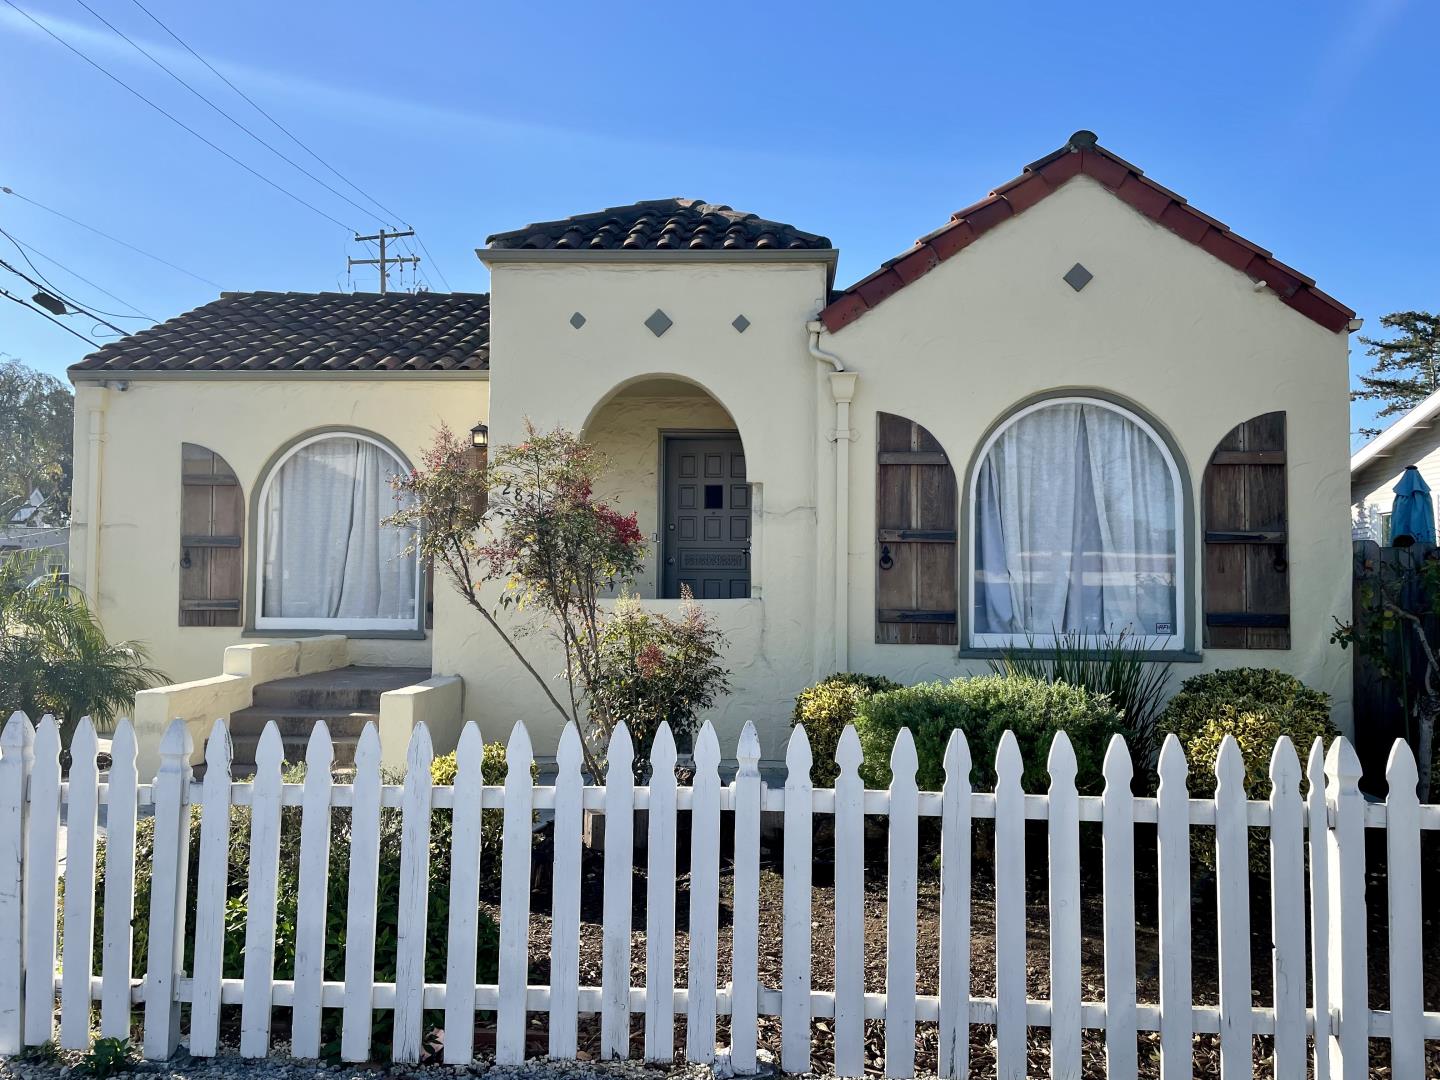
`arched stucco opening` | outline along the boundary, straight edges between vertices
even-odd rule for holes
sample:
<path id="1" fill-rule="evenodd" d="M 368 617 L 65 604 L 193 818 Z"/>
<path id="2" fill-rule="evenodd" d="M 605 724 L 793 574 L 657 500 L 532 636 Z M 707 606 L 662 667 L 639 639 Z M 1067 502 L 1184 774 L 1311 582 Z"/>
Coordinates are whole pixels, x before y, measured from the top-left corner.
<path id="1" fill-rule="evenodd" d="M 729 411 L 702 385 L 676 376 L 658 374 L 629 380 L 616 388 L 591 411 L 580 434 L 607 457 L 607 474 L 598 495 L 625 513 L 634 512 L 651 547 L 645 568 L 633 585 L 642 598 L 676 598 L 684 585 L 699 599 L 739 599 L 751 597 L 754 493 L 748 476 L 740 431 Z"/>

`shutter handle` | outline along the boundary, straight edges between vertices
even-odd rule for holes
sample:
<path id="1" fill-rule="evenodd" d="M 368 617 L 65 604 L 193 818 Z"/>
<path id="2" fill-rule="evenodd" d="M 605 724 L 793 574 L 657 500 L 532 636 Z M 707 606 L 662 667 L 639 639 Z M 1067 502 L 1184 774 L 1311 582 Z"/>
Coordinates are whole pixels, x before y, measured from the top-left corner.
<path id="1" fill-rule="evenodd" d="M 888 543 L 881 546 L 881 552 L 879 562 L 879 566 L 882 571 L 886 571 L 892 569 L 894 565 L 894 560 Z"/>
<path id="2" fill-rule="evenodd" d="M 183 549 L 182 556 L 180 563 L 180 567 L 187 570 L 191 568 L 192 564 L 192 561 L 189 549 L 188 547 Z"/>
<path id="3" fill-rule="evenodd" d="M 1283 574 L 1287 572 L 1288 568 L 1288 562 L 1285 556 L 1283 548 L 1277 548 L 1273 563 L 1273 569 L 1278 573 Z"/>

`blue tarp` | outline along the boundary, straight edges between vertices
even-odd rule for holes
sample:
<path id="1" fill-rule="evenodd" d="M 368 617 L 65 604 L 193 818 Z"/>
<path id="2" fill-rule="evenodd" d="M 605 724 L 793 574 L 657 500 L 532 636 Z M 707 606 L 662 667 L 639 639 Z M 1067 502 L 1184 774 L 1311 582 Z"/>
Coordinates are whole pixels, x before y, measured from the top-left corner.
<path id="1" fill-rule="evenodd" d="M 1434 507 L 1430 488 L 1416 467 L 1408 466 L 1394 489 L 1395 496 L 1390 523 L 1391 545 L 1402 546 L 1416 543 L 1431 544 L 1436 543 L 1436 533 Z"/>

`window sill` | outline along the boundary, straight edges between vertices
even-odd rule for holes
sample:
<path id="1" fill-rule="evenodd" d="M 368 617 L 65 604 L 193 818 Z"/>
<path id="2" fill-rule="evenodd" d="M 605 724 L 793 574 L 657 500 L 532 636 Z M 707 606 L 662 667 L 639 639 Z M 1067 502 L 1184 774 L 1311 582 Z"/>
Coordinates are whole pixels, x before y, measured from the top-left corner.
<path id="1" fill-rule="evenodd" d="M 246 627 L 241 634 L 242 638 L 275 639 L 305 638 L 332 635 L 337 635 L 353 639 L 398 640 L 424 640 L 428 636 L 426 631 L 417 629 L 405 629 L 370 630 L 354 629 L 350 630 L 331 628 L 320 629 L 288 628 L 262 628 Z"/>
<path id="2" fill-rule="evenodd" d="M 1045 660 L 1054 660 L 1060 655 L 1060 651 L 1053 648 L 1020 649 L 991 648 L 960 648 L 955 655 L 960 659 L 1002 659 L 1008 654 L 1023 655 L 1024 657 Z M 1136 653 L 1146 662 L 1170 662 L 1184 664 L 1197 664 L 1203 662 L 1203 654 L 1197 651 L 1179 650 L 1143 650 Z"/>

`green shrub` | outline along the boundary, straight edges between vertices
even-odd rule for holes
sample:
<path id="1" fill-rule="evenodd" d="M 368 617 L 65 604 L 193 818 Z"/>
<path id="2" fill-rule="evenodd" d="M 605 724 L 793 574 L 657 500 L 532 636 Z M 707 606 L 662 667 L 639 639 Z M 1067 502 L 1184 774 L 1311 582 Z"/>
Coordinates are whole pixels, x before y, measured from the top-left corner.
<path id="1" fill-rule="evenodd" d="M 96 1040 L 88 1051 L 74 1067 L 74 1072 L 99 1080 L 103 1080 L 115 1074 L 132 1071 L 137 1063 L 135 1053 L 128 1038 L 107 1037 Z"/>
<path id="2" fill-rule="evenodd" d="M 845 726 L 855 722 L 860 705 L 875 693 L 901 689 L 901 684 L 884 677 L 853 673 L 836 673 L 802 691 L 795 699 L 791 727 L 804 724 L 814 760 L 812 778 L 815 786 L 833 787 L 839 771 L 835 759 L 838 743 Z"/>
<path id="3" fill-rule="evenodd" d="M 402 813 L 397 808 L 382 809 L 377 904 L 375 978 L 378 983 L 394 980 L 398 931 Z M 231 813 L 222 973 L 225 978 L 242 978 L 248 895 L 250 808 L 232 806 Z M 435 811 L 431 823 L 425 978 L 432 982 L 445 982 L 451 854 L 451 812 Z M 293 979 L 299 890 L 300 807 L 282 809 L 276 924 L 275 978 Z M 324 973 L 326 980 L 343 980 L 348 888 L 351 811 L 347 808 L 332 809 Z M 137 976 L 146 971 L 155 819 L 149 818 L 137 822 L 133 932 L 133 969 Z M 498 928 L 482 911 L 477 951 L 478 981 L 494 980 L 498 969 Z M 200 807 L 192 807 L 187 924 L 194 927 L 198 872 Z M 387 1009 L 374 1011 L 371 1056 L 388 1060 L 393 1030 L 393 1012 Z M 327 1009 L 323 1014 L 323 1054 L 338 1054 L 340 1010 Z M 487 783 L 504 777 L 504 747 L 497 744 L 485 747 Z M 431 778 L 438 784 L 452 784 L 456 773 L 453 753 L 434 759 Z M 97 860 L 96 924 L 103 924 L 104 842 Z M 488 820 L 503 811 L 486 812 L 481 827 L 495 830 L 493 842 L 487 835 L 485 852 L 497 853 L 500 819 Z M 285 783 L 303 783 L 304 765 L 286 768 Z M 186 938 L 186 968 L 193 971 L 193 933 Z M 439 1023 L 440 1013 L 426 1014 L 426 1027 Z M 398 783 L 403 778 L 387 774 L 386 783 Z M 482 858 L 482 867 L 496 860 Z"/>
<path id="4" fill-rule="evenodd" d="M 1269 765 L 1275 745 L 1282 735 L 1289 735 L 1302 765 L 1315 738 L 1320 737 L 1327 743 L 1339 733 L 1326 719 L 1320 720 L 1310 715 L 1298 721 L 1287 721 L 1273 713 L 1238 710 L 1234 705 L 1220 705 L 1218 714 L 1180 738 L 1189 764 L 1189 791 L 1197 797 L 1213 797 L 1217 784 L 1214 768 L 1225 735 L 1232 735 L 1238 743 L 1244 764 L 1246 795 L 1252 799 L 1268 799 L 1271 792 Z"/>
<path id="5" fill-rule="evenodd" d="M 973 761 L 973 782 L 982 789 L 993 788 L 995 753 L 1004 730 L 1014 730 L 1025 764 L 1021 780 L 1027 792 L 1042 792 L 1048 788 L 1047 758 L 1054 733 L 1063 729 L 1070 738 L 1077 758 L 1077 786 L 1082 793 L 1096 793 L 1104 786 L 1100 768 L 1111 736 L 1125 732 L 1122 717 L 1106 698 L 1077 687 L 1016 676 L 995 674 L 919 685 L 876 694 L 861 703 L 856 725 L 865 755 L 862 773 L 871 785 L 884 787 L 890 783 L 890 753 L 900 728 L 909 727 L 916 743 L 919 765 L 917 780 L 922 789 L 939 790 L 944 782 L 943 756 L 952 730 L 964 731 Z"/>
<path id="6" fill-rule="evenodd" d="M 1290 674 L 1266 668 L 1236 668 L 1200 674 L 1185 680 L 1160 717 L 1160 731 L 1177 734 L 1190 759 L 1192 781 L 1202 769 L 1191 752 L 1191 744 L 1222 721 L 1250 733 L 1258 728 L 1259 719 L 1239 725 L 1237 718 L 1251 714 L 1274 727 L 1275 735 L 1289 734 L 1302 757 L 1317 734 L 1332 738 L 1336 731 L 1330 723 L 1330 700 L 1328 694 L 1310 688 Z"/>

